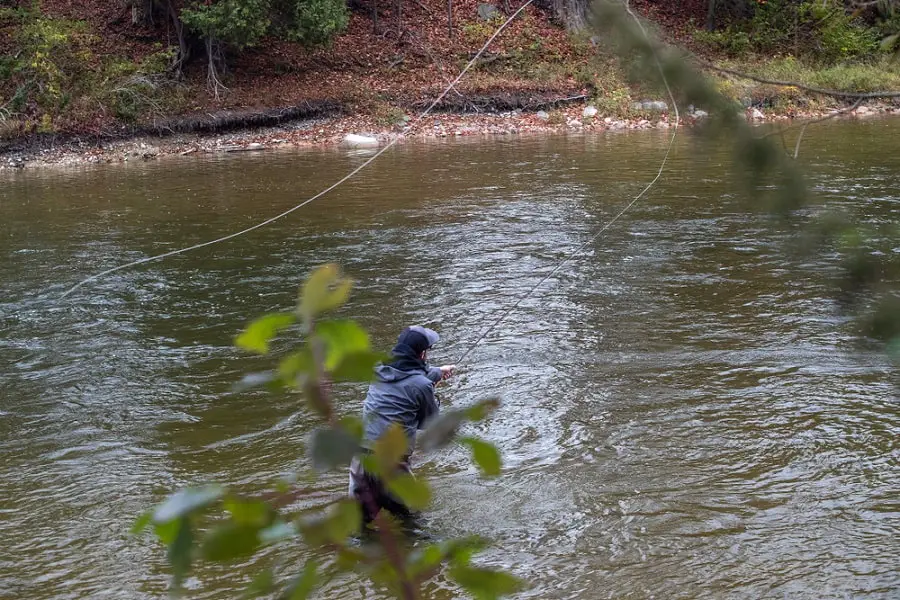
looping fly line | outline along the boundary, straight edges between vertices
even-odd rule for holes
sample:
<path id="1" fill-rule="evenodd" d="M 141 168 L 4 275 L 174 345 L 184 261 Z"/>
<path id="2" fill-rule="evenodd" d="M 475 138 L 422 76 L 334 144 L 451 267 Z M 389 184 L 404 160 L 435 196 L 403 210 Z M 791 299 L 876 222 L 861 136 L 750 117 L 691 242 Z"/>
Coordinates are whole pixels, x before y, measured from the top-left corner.
<path id="1" fill-rule="evenodd" d="M 655 48 L 651 46 L 655 62 L 675 111 L 675 121 L 672 135 L 659 168 L 654 178 L 618 213 L 572 253 L 555 266 L 510 307 L 504 310 L 466 350 L 456 364 L 461 365 L 477 346 L 487 336 L 542 285 L 583 251 L 649 192 L 662 175 L 674 144 L 680 123 L 680 112 Z M 274 216 L 242 230 L 211 240 L 113 267 L 84 279 L 65 291 L 59 298 L 64 298 L 86 284 L 118 271 L 230 240 L 266 226 L 287 216 L 327 194 L 347 182 L 377 159 L 397 142 L 399 138 L 394 138 L 365 161 L 334 183 L 306 200 Z M 409 123 L 407 129 L 426 117 L 457 84 L 503 30 L 535 0 L 528 0 L 502 23 L 457 76 L 425 110 Z M 650 41 L 647 31 L 626 0 L 624 4 L 625 10 L 635 22 L 646 39 Z"/>
<path id="2" fill-rule="evenodd" d="M 212 240 L 119 265 L 83 279 L 65 291 L 60 297 L 61 300 L 86 284 L 113 273 L 139 265 L 159 260 L 230 240 L 264 227 L 289 215 L 327 194 L 347 182 L 377 159 L 394 145 L 400 139 L 395 137 L 373 155 L 333 184 L 304 201 L 272 217 L 244 229 Z M 459 74 L 425 110 L 407 125 L 408 129 L 426 117 L 456 85 L 487 49 L 500 33 L 535 0 L 528 0 L 503 22 L 466 65 Z"/>
<path id="3" fill-rule="evenodd" d="M 675 121 L 672 135 L 661 164 L 654 178 L 622 209 L 609 221 L 573 252 L 562 260 L 535 284 L 510 307 L 501 311 L 497 318 L 487 327 L 473 343 L 469 344 L 466 350 L 456 362 L 457 366 L 462 365 L 475 348 L 500 324 L 542 285 L 580 254 L 623 215 L 637 203 L 655 185 L 662 175 L 673 147 L 680 122 L 680 113 L 674 96 L 655 48 L 652 47 L 654 59 L 675 112 Z M 631 9 L 630 4 L 626 1 L 624 5 L 627 12 L 634 19 L 645 38 L 649 41 L 649 35 L 640 20 Z"/>

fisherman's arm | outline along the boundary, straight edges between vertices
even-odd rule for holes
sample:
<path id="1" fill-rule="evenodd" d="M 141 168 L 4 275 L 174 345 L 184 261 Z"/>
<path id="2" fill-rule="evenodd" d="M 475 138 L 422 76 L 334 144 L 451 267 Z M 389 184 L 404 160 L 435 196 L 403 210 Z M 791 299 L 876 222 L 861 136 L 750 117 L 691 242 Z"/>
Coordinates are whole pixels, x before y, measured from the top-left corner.
<path id="1" fill-rule="evenodd" d="M 426 375 L 435 385 L 442 381 L 447 379 L 452 376 L 456 368 L 456 365 L 444 365 L 439 367 L 429 367 Z"/>

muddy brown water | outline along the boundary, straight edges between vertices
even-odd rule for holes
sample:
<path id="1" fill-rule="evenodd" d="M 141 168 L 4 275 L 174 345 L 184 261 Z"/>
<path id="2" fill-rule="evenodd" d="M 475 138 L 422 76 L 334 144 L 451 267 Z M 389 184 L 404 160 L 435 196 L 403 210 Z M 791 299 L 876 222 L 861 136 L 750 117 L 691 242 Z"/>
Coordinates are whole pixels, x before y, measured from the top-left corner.
<path id="1" fill-rule="evenodd" d="M 253 315 L 291 307 L 300 280 L 317 263 L 339 261 L 358 283 L 345 315 L 359 320 L 386 349 L 402 325 L 419 321 L 439 329 L 444 339 L 433 355 L 436 362 L 453 362 L 494 317 L 622 208 L 658 168 L 665 142 L 663 134 L 645 132 L 404 145 L 391 150 L 349 185 L 271 226 L 227 243 L 113 274 L 58 302 L 56 296 L 81 278 L 111 266 L 220 236 L 280 211 L 327 185 L 369 156 L 368 151 L 286 152 L 3 175 L 0 205 L 0 598 L 162 598 L 168 589 L 164 553 L 151 539 L 127 534 L 135 516 L 175 487 L 216 480 L 251 491 L 307 466 L 304 447 L 312 423 L 299 398 L 262 392 L 229 393 L 242 374 L 266 366 L 232 348 L 232 338 Z M 838 314 L 829 296 L 833 257 L 799 259 L 782 251 L 789 235 L 746 206 L 734 186 L 726 150 L 700 146 L 684 134 L 658 187 L 519 308 L 475 350 L 462 373 L 439 394 L 445 405 L 460 406 L 496 394 L 505 402 L 495 418 L 470 430 L 498 445 L 505 460 L 501 478 L 481 480 L 459 447 L 419 457 L 417 467 L 436 488 L 427 528 L 438 539 L 475 532 L 494 541 L 481 562 L 505 567 L 532 582 L 522 598 L 900 598 L 900 419 L 896 375 L 879 353 L 855 345 L 852 324 Z M 875 224 L 897 223 L 900 213 L 899 120 L 828 124 L 809 130 L 801 153 L 820 199 Z M 272 563 L 287 571 L 307 557 L 302 547 L 278 548 L 248 564 L 204 568 L 188 582 L 191 598 L 235 598 L 255 568 Z M 385 597 L 364 580 L 339 577 L 321 595 L 330 598 Z M 337 472 L 319 479 L 309 503 L 323 502 L 345 491 L 346 475 Z M 350 385 L 337 391 L 340 411 L 358 411 L 364 388 Z M 431 597 L 456 597 L 459 591 L 441 576 L 428 587 Z"/>

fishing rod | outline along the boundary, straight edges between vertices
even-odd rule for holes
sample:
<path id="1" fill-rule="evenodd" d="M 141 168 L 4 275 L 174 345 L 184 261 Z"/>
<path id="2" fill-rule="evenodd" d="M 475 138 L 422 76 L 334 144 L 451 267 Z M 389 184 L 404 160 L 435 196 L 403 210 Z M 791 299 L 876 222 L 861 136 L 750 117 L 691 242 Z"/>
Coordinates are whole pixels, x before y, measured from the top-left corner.
<path id="1" fill-rule="evenodd" d="M 662 176 L 676 138 L 680 123 L 680 113 L 674 96 L 655 48 L 651 45 L 655 62 L 675 111 L 675 124 L 667 149 L 656 175 L 623 209 L 573 252 L 557 264 L 510 307 L 501 311 L 497 317 L 464 352 L 455 365 L 462 365 L 478 345 L 499 325 L 527 299 L 533 295 L 543 284 L 579 255 L 643 197 L 647 194 Z M 66 290 L 59 299 L 65 298 L 83 286 L 115 272 L 231 240 L 271 224 L 308 205 L 349 181 L 395 145 L 400 138 L 395 137 L 365 161 L 334 183 L 307 199 L 274 216 L 241 230 L 204 242 L 119 265 L 87 277 Z M 528 0 L 501 24 L 450 84 L 434 99 L 428 107 L 407 125 L 405 132 L 426 117 L 460 81 L 493 42 L 534 0 Z M 635 22 L 646 39 L 650 38 L 643 24 L 630 6 L 630 0 L 625 0 L 624 9 Z"/>
<path id="2" fill-rule="evenodd" d="M 659 168 L 654 178 L 620 211 L 616 215 L 569 255 L 559 262 L 510 307 L 500 311 L 497 317 L 479 336 L 475 341 L 471 343 L 456 362 L 455 367 L 461 366 L 479 344 L 527 299 L 533 295 L 542 285 L 578 256 L 642 198 L 646 195 L 662 176 L 675 141 L 680 123 L 680 115 L 677 103 L 655 48 L 651 44 L 654 60 L 659 71 L 675 112 L 675 121 L 672 134 L 664 156 Z M 640 20 L 630 7 L 630 2 L 626 0 L 624 5 L 627 12 L 635 21 L 645 37 L 649 41 L 649 35 Z"/>

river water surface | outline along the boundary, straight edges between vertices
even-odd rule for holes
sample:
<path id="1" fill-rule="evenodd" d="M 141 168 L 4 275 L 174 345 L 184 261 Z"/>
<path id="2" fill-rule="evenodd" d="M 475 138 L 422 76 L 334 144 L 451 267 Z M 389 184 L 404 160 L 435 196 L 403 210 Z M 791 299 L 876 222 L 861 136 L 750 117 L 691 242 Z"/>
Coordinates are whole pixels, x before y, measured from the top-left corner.
<path id="1" fill-rule="evenodd" d="M 370 156 L 367 151 L 287 152 L 4 175 L 0 199 L 0 598 L 162 598 L 168 589 L 164 551 L 149 538 L 128 536 L 134 517 L 174 488 L 212 480 L 254 491 L 308 465 L 304 452 L 311 421 L 299 398 L 265 392 L 229 393 L 242 374 L 268 366 L 233 349 L 232 338 L 252 316 L 291 307 L 303 276 L 321 262 L 340 262 L 358 284 L 344 315 L 360 320 L 385 350 L 403 325 L 419 322 L 439 329 L 444 339 L 433 355 L 436 363 L 455 361 L 495 317 L 621 209 L 656 172 L 667 140 L 662 133 L 504 139 L 395 147 L 349 184 L 281 221 L 226 243 L 110 275 L 58 302 L 57 295 L 80 279 L 109 267 L 223 235 L 281 211 L 329 184 Z M 501 478 L 481 480 L 459 447 L 419 457 L 418 468 L 436 487 L 427 526 L 439 538 L 476 532 L 494 541 L 481 560 L 508 569 L 532 582 L 522 598 L 900 598 L 900 415 L 896 376 L 878 352 L 855 345 L 852 323 L 840 317 L 830 296 L 831 259 L 792 257 L 782 247 L 790 236 L 749 208 L 736 192 L 727 151 L 697 145 L 685 131 L 658 186 L 522 305 L 474 351 L 460 375 L 439 394 L 446 405 L 460 406 L 491 395 L 504 399 L 498 414 L 472 431 L 499 445 L 505 461 Z M 900 216 L 900 121 L 828 124 L 808 131 L 802 152 L 819 199 L 874 224 L 897 223 Z M 302 564 L 302 550 L 281 547 L 253 564 L 203 569 L 189 583 L 191 598 L 235 598 L 260 564 Z M 334 580 L 322 595 L 331 598 L 385 597 L 364 580 Z M 345 473 L 320 478 L 311 502 L 324 502 L 345 490 Z M 338 389 L 340 410 L 358 411 L 365 386 Z M 440 576 L 428 593 L 445 599 L 458 593 Z"/>

